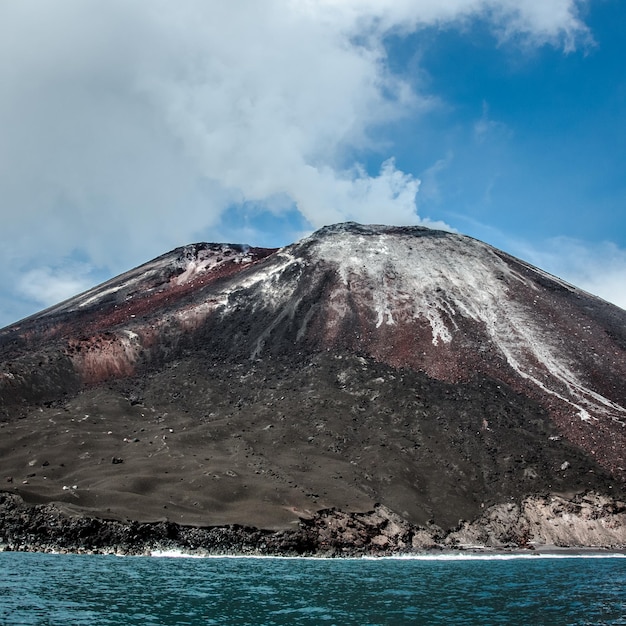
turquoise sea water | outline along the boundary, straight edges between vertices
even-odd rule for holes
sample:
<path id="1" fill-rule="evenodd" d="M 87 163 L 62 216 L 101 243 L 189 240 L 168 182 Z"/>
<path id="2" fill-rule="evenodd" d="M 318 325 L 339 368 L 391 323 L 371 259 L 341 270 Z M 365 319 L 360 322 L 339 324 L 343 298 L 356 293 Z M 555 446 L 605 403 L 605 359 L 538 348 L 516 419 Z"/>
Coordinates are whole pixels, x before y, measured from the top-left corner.
<path id="1" fill-rule="evenodd" d="M 454 557 L 443 559 L 324 560 L 306 559 L 207 558 L 203 559 L 0 553 L 0 625 L 132 625 L 359 624 L 626 624 L 626 558 L 569 558 L 461 559 Z"/>

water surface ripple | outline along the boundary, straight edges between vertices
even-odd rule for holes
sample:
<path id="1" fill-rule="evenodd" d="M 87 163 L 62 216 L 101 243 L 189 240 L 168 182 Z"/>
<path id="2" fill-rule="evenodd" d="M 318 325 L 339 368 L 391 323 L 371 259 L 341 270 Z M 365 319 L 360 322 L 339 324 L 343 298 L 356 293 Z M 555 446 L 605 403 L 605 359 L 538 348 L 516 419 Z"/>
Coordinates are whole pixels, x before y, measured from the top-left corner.
<path id="1" fill-rule="evenodd" d="M 31 554 L 0 552 L 0 622 L 3 626 L 36 625 L 212 625 L 353 624 L 357 625 L 416 624 L 622 624 L 626 625 L 626 558 L 571 558 L 415 560 L 411 559 L 357 560 L 220 558 L 203 559 Z"/>

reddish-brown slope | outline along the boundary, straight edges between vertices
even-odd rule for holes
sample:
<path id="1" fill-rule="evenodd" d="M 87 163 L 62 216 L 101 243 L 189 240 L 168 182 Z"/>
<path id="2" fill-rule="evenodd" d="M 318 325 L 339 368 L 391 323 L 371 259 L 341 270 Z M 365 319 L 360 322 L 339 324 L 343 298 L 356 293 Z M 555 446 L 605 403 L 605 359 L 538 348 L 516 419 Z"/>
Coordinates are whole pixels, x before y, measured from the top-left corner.
<path id="1" fill-rule="evenodd" d="M 361 511 L 380 501 L 412 521 L 448 524 L 478 515 L 484 506 L 535 493 L 623 490 L 626 441 L 626 313 L 478 241 L 453 234 L 418 228 L 366 227 L 350 224 L 325 228 L 299 243 L 277 251 L 205 244 L 183 248 L 0 332 L 0 406 L 3 416 L 0 472 L 13 477 L 12 488 L 31 499 L 56 499 L 103 516 L 156 519 L 162 516 L 189 523 L 246 523 L 281 526 L 309 511 L 331 506 Z"/>

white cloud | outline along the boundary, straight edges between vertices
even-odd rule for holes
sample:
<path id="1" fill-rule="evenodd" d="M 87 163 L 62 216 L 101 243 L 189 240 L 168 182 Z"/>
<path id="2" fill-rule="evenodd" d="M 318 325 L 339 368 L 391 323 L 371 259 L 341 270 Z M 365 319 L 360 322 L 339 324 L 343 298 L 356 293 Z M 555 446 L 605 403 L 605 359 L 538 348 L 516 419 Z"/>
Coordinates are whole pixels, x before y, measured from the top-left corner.
<path id="1" fill-rule="evenodd" d="M 17 291 L 25 297 L 43 307 L 50 306 L 88 289 L 93 286 L 88 270 L 82 263 L 71 268 L 55 269 L 48 267 L 42 267 L 27 271 L 18 278 Z"/>
<path id="2" fill-rule="evenodd" d="M 490 21 L 494 30 L 503 40 L 512 37 L 524 37 L 532 44 L 554 43 L 571 50 L 579 40 L 588 40 L 590 32 L 578 16 L 577 2 L 573 0 L 469 0 L 423 0 L 419 2 L 412 0 L 292 0 L 292 4 L 306 6 L 310 13 L 334 23 L 339 21 L 360 31 L 367 27 L 374 31 L 397 29 L 411 31 L 424 26 L 457 23 L 478 17 Z"/>
<path id="3" fill-rule="evenodd" d="M 388 70 L 383 41 L 388 32 L 408 32 L 430 25 L 462 23 L 473 17 L 489 20 L 501 38 L 519 36 L 535 43 L 552 42 L 566 47 L 586 33 L 573 0 L 423 0 L 240 0 L 235 3 L 216 0 L 24 0 L 0 3 L 0 215 L 0 284 L 16 283 L 18 269 L 59 264 L 77 249 L 90 263 L 117 272 L 189 240 L 218 221 L 232 203 L 253 202 L 274 211 L 293 203 L 312 226 L 349 219 L 371 222 L 419 223 L 415 199 L 419 183 L 413 175 L 397 170 L 391 154 L 381 154 L 381 170 L 374 175 L 359 166 L 359 153 L 372 146 L 371 133 L 376 127 L 415 113 L 428 104 L 430 95 L 414 93 L 406 82 Z"/>
<path id="4" fill-rule="evenodd" d="M 474 137 L 477 142 L 481 143 L 490 138 L 510 138 L 513 133 L 504 123 L 491 119 L 489 115 L 489 106 L 487 102 L 483 100 L 482 107 L 482 115 L 474 124 Z"/>
<path id="5" fill-rule="evenodd" d="M 514 247 L 521 257 L 570 283 L 621 307 L 626 309 L 626 251 L 611 242 L 592 244 L 568 237 L 556 237 L 548 240 L 541 245 L 518 242 Z"/>

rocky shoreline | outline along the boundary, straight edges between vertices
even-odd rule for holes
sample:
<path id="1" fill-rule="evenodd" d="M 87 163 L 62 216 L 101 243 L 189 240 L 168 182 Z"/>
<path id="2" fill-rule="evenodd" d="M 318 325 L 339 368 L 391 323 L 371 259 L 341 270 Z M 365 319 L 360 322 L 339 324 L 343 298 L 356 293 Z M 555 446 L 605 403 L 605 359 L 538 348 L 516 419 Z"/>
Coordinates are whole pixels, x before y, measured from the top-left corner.
<path id="1" fill-rule="evenodd" d="M 176 552 L 204 556 L 286 556 L 333 557 L 392 556 L 444 552 L 513 552 L 536 553 L 568 550 L 601 552 L 626 550 L 626 503 L 593 493 L 580 494 L 569 500 L 556 495 L 528 497 L 520 503 L 491 506 L 480 518 L 471 522 L 460 522 L 456 528 L 445 531 L 434 524 L 427 527 L 414 526 L 381 504 L 366 513 L 348 513 L 333 509 L 322 510 L 288 530 L 267 530 L 237 525 L 210 527 L 185 526 L 166 521 L 147 523 L 107 520 L 81 515 L 68 515 L 52 504 L 27 504 L 16 494 L 0 493 L 0 551 L 7 551 L 139 555 Z"/>

